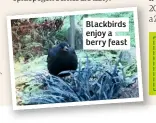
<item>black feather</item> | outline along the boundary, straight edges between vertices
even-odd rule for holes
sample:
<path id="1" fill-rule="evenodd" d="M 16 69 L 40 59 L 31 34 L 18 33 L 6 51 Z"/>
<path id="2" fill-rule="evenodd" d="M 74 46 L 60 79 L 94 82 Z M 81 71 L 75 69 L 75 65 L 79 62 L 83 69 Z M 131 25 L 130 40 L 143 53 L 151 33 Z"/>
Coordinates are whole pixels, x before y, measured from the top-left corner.
<path id="1" fill-rule="evenodd" d="M 69 46 L 68 43 L 64 42 L 61 43 L 54 47 L 50 49 L 49 49 L 48 53 L 47 62 L 47 66 L 50 74 L 57 76 L 58 76 L 59 73 L 63 71 L 72 70 L 76 70 L 78 65 L 78 61 L 77 56 L 74 49 Z M 66 50 L 63 49 L 67 48 L 66 49 Z"/>

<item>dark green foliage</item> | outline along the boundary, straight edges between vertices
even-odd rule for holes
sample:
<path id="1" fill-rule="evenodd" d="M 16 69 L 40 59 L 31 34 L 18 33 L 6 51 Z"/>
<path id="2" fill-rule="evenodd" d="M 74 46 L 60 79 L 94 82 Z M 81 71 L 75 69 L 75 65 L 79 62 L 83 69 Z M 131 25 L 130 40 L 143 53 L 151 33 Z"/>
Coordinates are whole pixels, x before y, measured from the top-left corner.
<path id="1" fill-rule="evenodd" d="M 137 82 L 133 81 L 137 79 L 137 75 L 135 78 L 131 78 L 131 82 L 130 84 L 126 83 L 126 78 L 122 70 L 118 68 L 118 65 L 121 59 L 122 55 L 120 52 L 119 59 L 116 63 L 116 64 L 112 69 L 108 70 L 104 69 L 104 66 L 101 64 L 93 64 L 87 56 L 86 61 L 84 68 L 79 61 L 79 68 L 75 71 L 63 71 L 68 73 L 71 75 L 68 77 L 61 78 L 54 76 L 53 76 L 47 73 L 40 72 L 32 74 L 26 74 L 32 77 L 32 78 L 27 85 L 31 84 L 31 86 L 25 86 L 25 91 L 21 93 L 22 102 L 20 102 L 20 105 L 24 105 L 43 104 L 56 103 L 71 102 L 90 101 L 101 100 L 116 99 L 123 98 L 123 96 L 124 95 L 128 95 L 124 98 L 131 98 L 138 97 L 138 86 L 137 84 L 135 88 L 131 88 L 127 86 L 132 85 Z M 132 93 L 130 95 L 130 91 L 135 92 L 137 93 Z M 122 75 L 117 74 L 122 71 Z M 128 92 L 126 92 L 128 88 L 129 89 Z M 39 89 L 36 90 L 35 87 Z M 125 89 L 124 91 L 122 90 Z M 128 93 L 129 95 L 126 94 Z"/>
<path id="2" fill-rule="evenodd" d="M 80 51 L 77 51 L 79 62 L 79 68 L 75 71 L 64 71 L 64 73 L 68 73 L 71 75 L 68 77 L 64 77 L 62 78 L 50 75 L 47 70 L 46 65 L 47 52 L 49 48 L 59 43 L 68 39 L 68 30 L 70 26 L 69 17 L 61 17 L 42 18 L 30 19 L 30 24 L 32 24 L 35 29 L 29 28 L 27 27 L 33 27 L 27 25 L 26 28 L 19 31 L 20 27 L 27 23 L 26 21 L 22 22 L 22 20 L 15 20 L 16 24 L 12 22 L 12 28 L 13 44 L 15 63 L 17 103 L 19 105 L 46 104 L 52 103 L 73 102 L 103 100 L 125 98 L 130 98 L 139 97 L 137 74 L 137 69 L 135 43 L 134 21 L 132 12 L 120 12 L 115 13 L 109 13 L 89 15 L 79 15 L 75 16 L 75 21 L 78 26 L 75 38 L 76 46 L 81 45 L 80 42 L 82 42 L 82 27 L 83 17 L 104 17 L 108 18 L 115 17 L 128 17 L 130 21 L 129 26 L 129 32 L 117 32 L 116 35 L 125 35 L 130 36 L 131 40 L 131 49 L 127 52 L 113 51 L 115 50 L 107 51 L 82 51 L 76 47 Z M 64 21 L 62 26 L 56 30 L 52 28 L 49 29 L 45 23 L 53 21 L 54 19 L 58 19 L 60 18 Z M 38 25 L 43 25 L 44 28 L 37 29 Z M 21 21 L 19 26 L 16 21 Z M 87 54 L 86 56 L 83 54 Z"/>

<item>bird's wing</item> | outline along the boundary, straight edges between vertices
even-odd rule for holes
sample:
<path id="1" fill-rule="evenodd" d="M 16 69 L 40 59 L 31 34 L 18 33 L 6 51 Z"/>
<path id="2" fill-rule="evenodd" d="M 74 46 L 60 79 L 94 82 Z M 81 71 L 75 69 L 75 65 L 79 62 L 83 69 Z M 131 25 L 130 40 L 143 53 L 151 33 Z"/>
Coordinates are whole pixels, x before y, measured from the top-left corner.
<path id="1" fill-rule="evenodd" d="M 58 47 L 54 47 L 48 51 L 48 56 L 52 56 L 50 57 L 56 56 L 57 52 L 58 54 L 59 48 Z"/>
<path id="2" fill-rule="evenodd" d="M 54 47 L 51 49 L 49 49 L 48 53 L 47 62 L 51 62 L 52 63 L 56 58 L 58 51 L 59 53 L 59 48 L 58 47 Z"/>

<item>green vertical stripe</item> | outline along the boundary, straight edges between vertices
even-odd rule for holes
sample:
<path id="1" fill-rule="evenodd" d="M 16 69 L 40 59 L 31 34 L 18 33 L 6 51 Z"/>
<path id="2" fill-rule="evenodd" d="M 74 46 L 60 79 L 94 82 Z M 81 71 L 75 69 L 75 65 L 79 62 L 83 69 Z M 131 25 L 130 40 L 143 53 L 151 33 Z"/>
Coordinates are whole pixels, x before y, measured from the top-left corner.
<path id="1" fill-rule="evenodd" d="M 149 32 L 149 95 L 156 95 L 156 32 Z"/>

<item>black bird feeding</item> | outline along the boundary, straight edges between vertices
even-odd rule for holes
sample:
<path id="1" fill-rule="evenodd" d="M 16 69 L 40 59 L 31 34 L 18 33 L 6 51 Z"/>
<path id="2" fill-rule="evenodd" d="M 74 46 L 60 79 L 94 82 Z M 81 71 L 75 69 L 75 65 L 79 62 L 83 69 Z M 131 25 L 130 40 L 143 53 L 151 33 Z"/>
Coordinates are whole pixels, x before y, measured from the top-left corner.
<path id="1" fill-rule="evenodd" d="M 54 47 L 50 49 L 49 49 L 48 53 L 47 62 L 48 63 L 47 66 L 50 74 L 57 76 L 58 76 L 60 72 L 65 71 L 71 70 L 75 70 L 77 69 L 78 61 L 77 56 L 74 49 L 70 47 L 68 43 L 64 42 L 61 43 Z"/>

